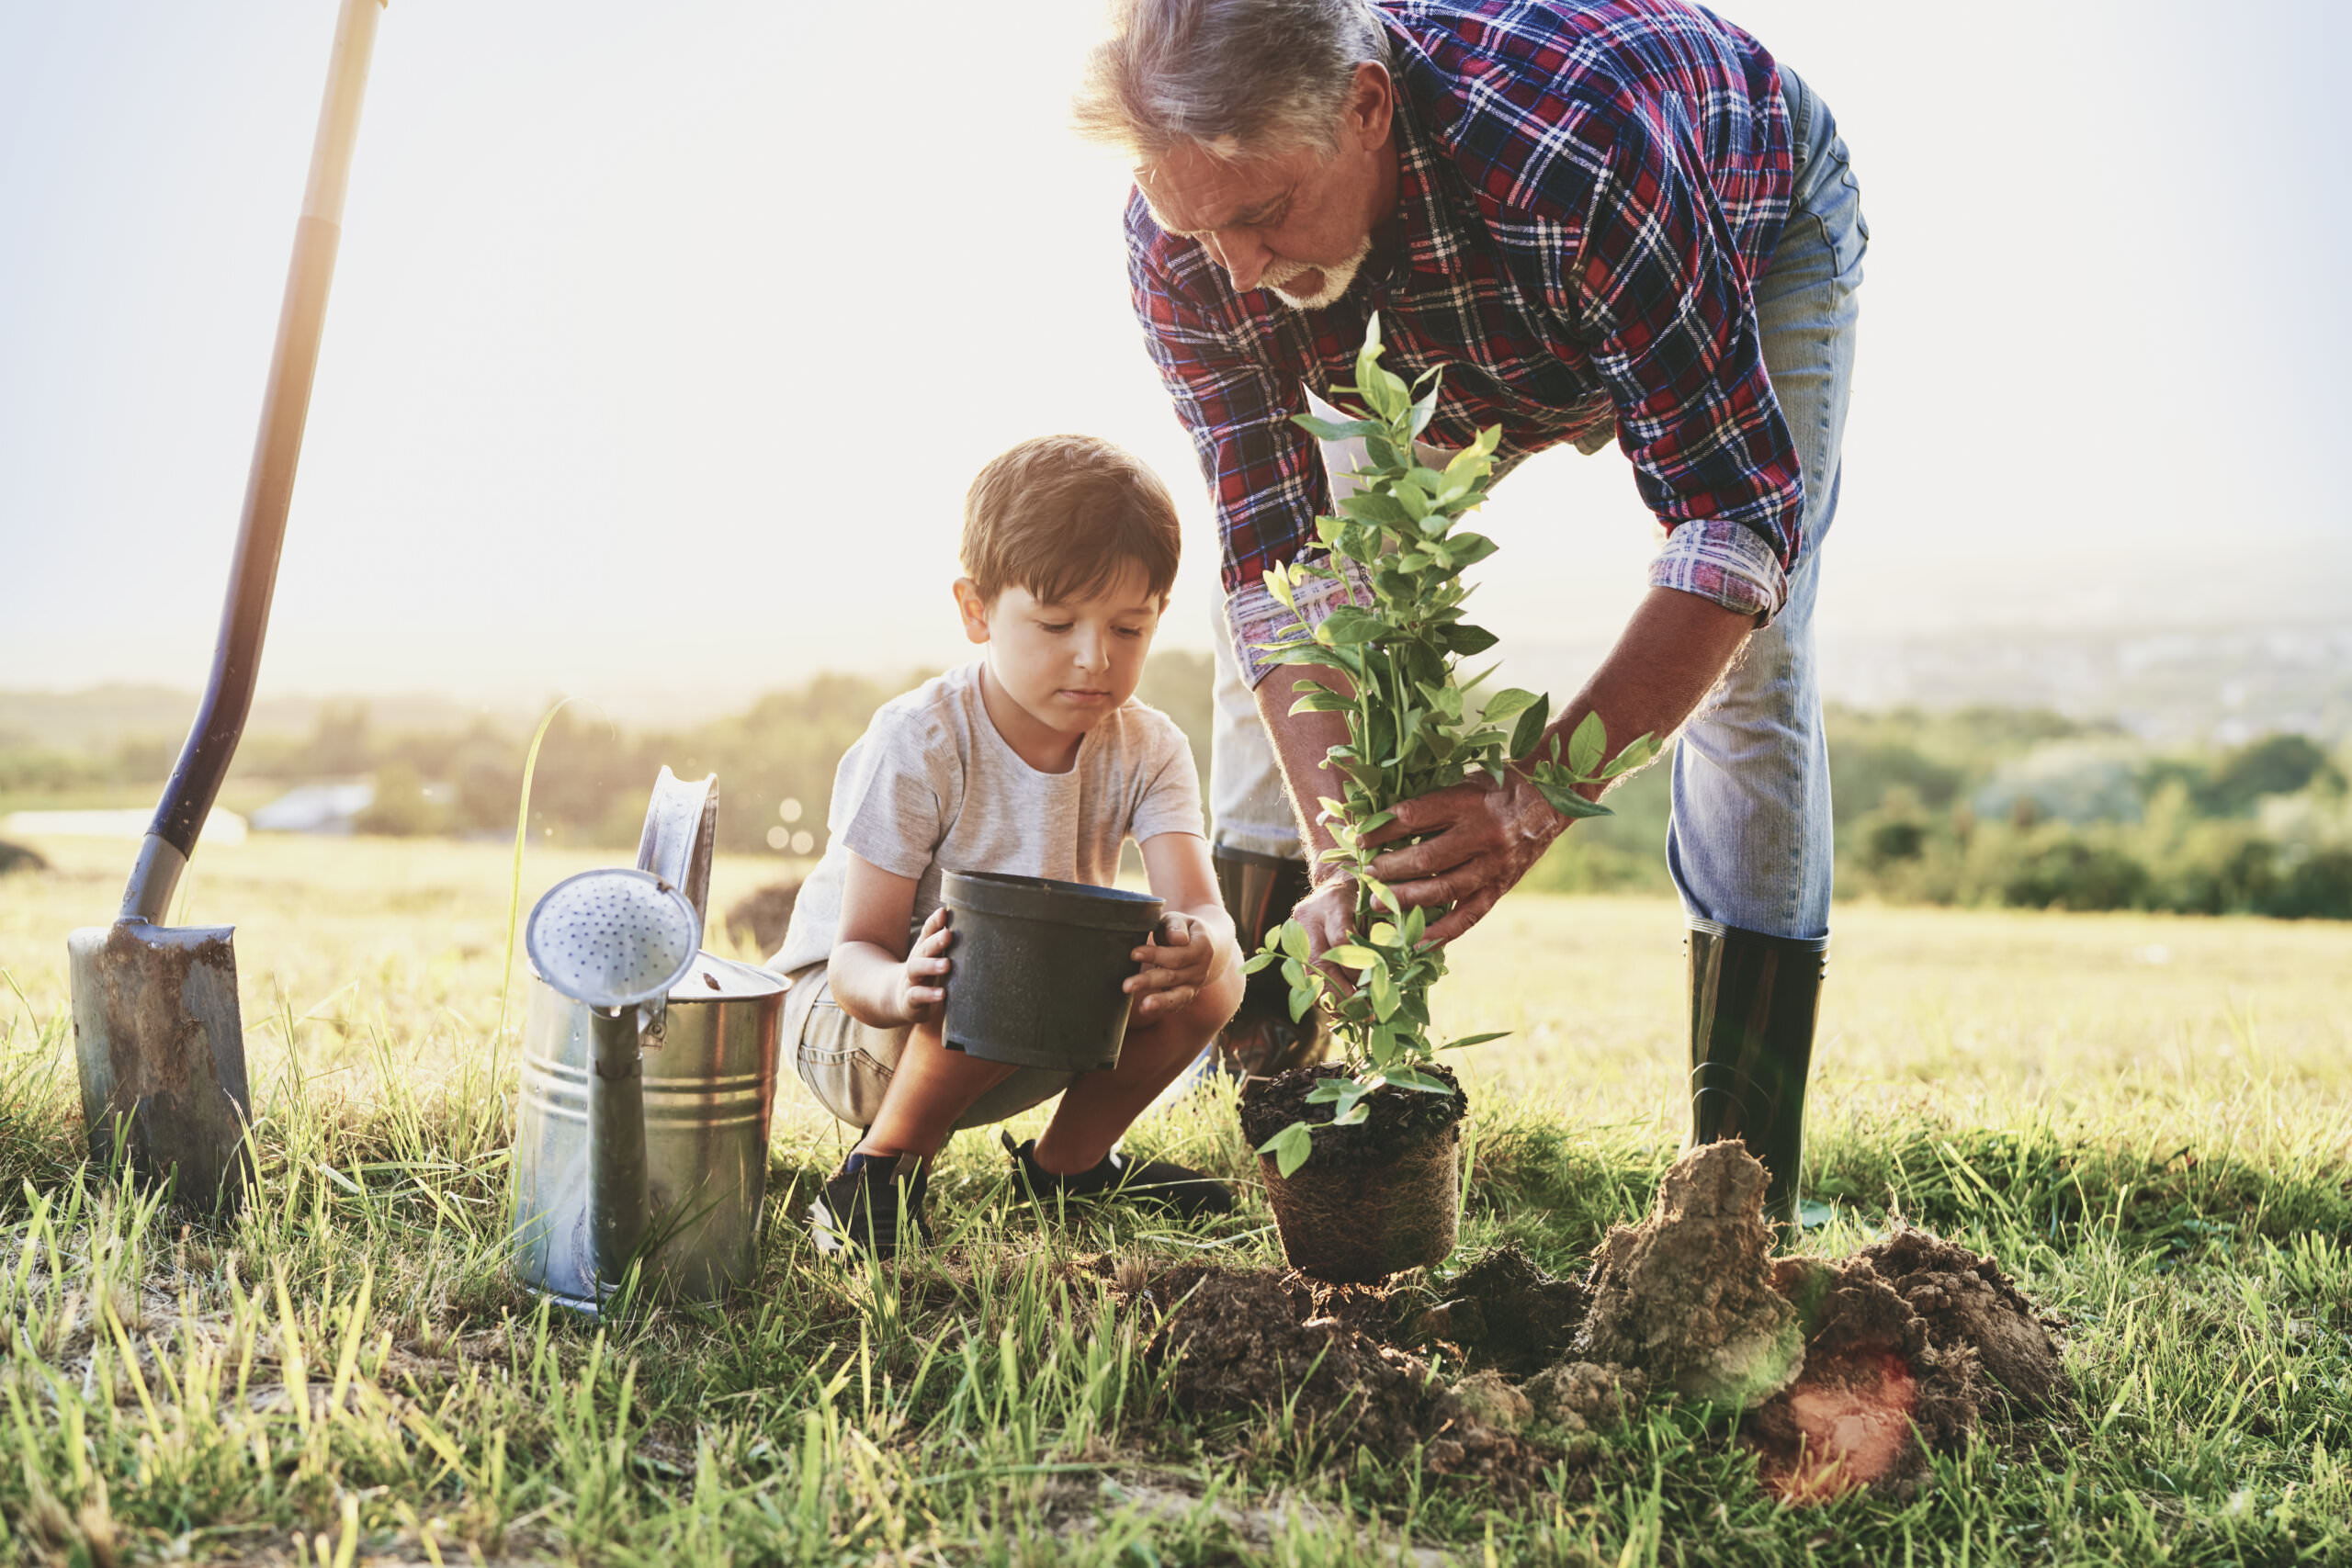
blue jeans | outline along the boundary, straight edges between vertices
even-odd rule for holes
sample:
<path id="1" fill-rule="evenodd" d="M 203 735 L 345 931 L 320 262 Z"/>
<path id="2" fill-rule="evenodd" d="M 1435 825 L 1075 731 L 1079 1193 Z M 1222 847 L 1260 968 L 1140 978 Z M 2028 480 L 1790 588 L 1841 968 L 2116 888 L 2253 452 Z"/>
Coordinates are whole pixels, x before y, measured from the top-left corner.
<path id="1" fill-rule="evenodd" d="M 1681 731 L 1672 763 L 1668 866 L 1689 917 L 1781 937 L 1815 939 L 1827 935 L 1834 852 L 1830 784 L 1813 626 L 1823 545 L 1837 513 L 1842 443 L 1854 363 L 1858 301 L 1869 232 L 1845 146 L 1826 107 L 1783 66 L 1783 84 L 1792 114 L 1797 169 L 1791 217 L 1755 293 L 1768 370 L 1796 447 L 1804 484 L 1801 553 L 1789 579 L 1786 605 L 1770 626 L 1750 637 L 1729 674 Z"/>
<path id="2" fill-rule="evenodd" d="M 1822 542 L 1835 516 L 1867 229 L 1845 147 L 1827 108 L 1784 66 L 1783 85 L 1791 107 L 1797 169 L 1791 219 L 1755 291 L 1768 370 L 1796 446 L 1805 487 L 1801 550 L 1781 615 L 1749 640 L 1729 675 L 1683 730 L 1672 761 L 1672 817 L 1667 849 L 1668 868 L 1689 916 L 1777 936 L 1812 938 L 1826 935 L 1833 853 L 1830 793 L 1812 626 Z M 1214 843 L 1254 852 L 1304 858 L 1295 822 L 1250 692 L 1238 674 L 1220 613 L 1216 617 L 1217 682 L 1210 793 Z"/>

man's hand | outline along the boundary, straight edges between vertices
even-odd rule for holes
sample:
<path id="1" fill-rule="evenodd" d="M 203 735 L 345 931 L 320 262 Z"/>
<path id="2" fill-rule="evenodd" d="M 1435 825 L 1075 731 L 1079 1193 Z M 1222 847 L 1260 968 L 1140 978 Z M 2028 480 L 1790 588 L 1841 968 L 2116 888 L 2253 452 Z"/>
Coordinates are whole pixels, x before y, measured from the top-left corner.
<path id="1" fill-rule="evenodd" d="M 903 965 L 900 1006 L 908 1023 L 922 1024 L 936 1021 L 944 1010 L 944 980 L 951 966 L 945 953 L 954 935 L 947 926 L 948 909 L 943 905 L 928 917 Z"/>
<path id="2" fill-rule="evenodd" d="M 1366 840 L 1375 845 L 1423 834 L 1422 841 L 1382 853 L 1373 863 L 1374 874 L 1390 886 L 1405 908 L 1451 906 L 1451 910 L 1428 927 L 1424 940 L 1443 943 L 1469 930 L 1527 873 L 1569 824 L 1527 780 L 1514 774 L 1498 785 L 1483 776 L 1402 803 L 1394 808 L 1394 820 Z"/>
<path id="3" fill-rule="evenodd" d="M 1173 912 L 1165 914 L 1151 943 L 1134 949 L 1130 955 L 1143 965 L 1139 973 L 1125 981 L 1123 987 L 1134 998 L 1134 1018 L 1142 1023 L 1154 1021 L 1190 1006 L 1210 982 L 1216 952 L 1216 943 L 1201 921 L 1189 915 Z"/>

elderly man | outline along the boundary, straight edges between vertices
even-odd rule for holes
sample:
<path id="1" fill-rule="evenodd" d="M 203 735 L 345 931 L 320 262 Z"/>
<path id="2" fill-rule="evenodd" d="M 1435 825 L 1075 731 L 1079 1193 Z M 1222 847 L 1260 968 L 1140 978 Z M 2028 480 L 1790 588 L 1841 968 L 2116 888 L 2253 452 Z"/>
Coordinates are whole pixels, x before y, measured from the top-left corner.
<path id="1" fill-rule="evenodd" d="M 1307 392 L 1344 381 L 1369 314 L 1379 311 L 1390 367 L 1407 377 L 1443 364 L 1446 393 L 1429 437 L 1453 446 L 1498 423 L 1504 466 L 1563 442 L 1593 453 L 1613 435 L 1668 538 L 1617 645 L 1552 728 L 1560 737 L 1594 711 L 1615 740 L 1678 731 L 1667 861 L 1689 917 L 1694 1140 L 1739 1135 L 1771 1170 L 1769 1207 L 1784 1225 L 1796 1217 L 1804 1094 L 1826 944 L 1832 853 L 1829 787 L 1811 631 L 1822 544 L 1835 514 L 1866 229 L 1844 146 L 1826 105 L 1756 40 L 1692 4 L 1657 0 L 1126 0 L 1078 100 L 1080 131 L 1132 153 L 1137 188 L 1126 217 L 1134 299 L 1152 354 L 1198 452 L 1220 519 L 1236 694 L 1245 682 L 1294 803 L 1336 795 L 1323 759 L 1345 732 L 1340 715 L 1291 712 L 1296 669 L 1272 676 L 1258 648 L 1284 619 L 1261 573 L 1306 548 L 1330 490 L 1315 442 L 1290 423 Z M 1449 908 L 1431 934 L 1458 936 L 1495 905 L 1568 825 L 1531 786 L 1479 781 L 1404 804 L 1379 873 L 1408 904 Z M 1264 840 L 1267 791 L 1219 749 L 1215 795 Z M 1336 942 L 1352 905 L 1348 889 L 1326 882 L 1296 907 L 1319 945 Z M 1300 812 L 1308 852 L 1330 840 Z"/>

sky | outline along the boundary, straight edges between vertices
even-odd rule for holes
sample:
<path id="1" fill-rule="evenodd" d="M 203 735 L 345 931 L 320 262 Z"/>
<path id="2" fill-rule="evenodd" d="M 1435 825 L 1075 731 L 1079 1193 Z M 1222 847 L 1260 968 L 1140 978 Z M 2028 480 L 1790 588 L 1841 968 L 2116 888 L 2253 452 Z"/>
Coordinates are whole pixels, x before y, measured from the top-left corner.
<path id="1" fill-rule="evenodd" d="M 1167 475 L 1186 513 L 1186 563 L 1162 642 L 1206 646 L 1216 547 L 1203 486 L 1132 322 L 1118 230 L 1127 171 L 1067 132 L 1069 90 L 1102 16 L 1096 0 L 841 5 L 394 0 L 382 17 L 263 674 L 263 694 L 429 691 L 506 703 L 574 693 L 620 707 L 707 711 L 830 668 L 900 671 L 961 656 L 948 591 L 964 486 L 986 457 L 1026 434 L 1080 429 L 1128 445 Z M 2352 521 L 2338 479 L 2351 416 L 2351 98 L 2334 73 L 2352 44 L 2352 8 L 2330 0 L 2217 7 L 2162 0 L 1991 7 L 1836 0 L 1730 0 L 1719 8 L 1804 73 L 1838 117 L 1872 229 L 1840 516 L 1824 562 L 1824 635 L 2342 620 Z M 0 688 L 68 690 L 113 680 L 195 687 L 208 668 L 334 22 L 333 0 L 0 0 Z M 1546 455 L 1499 488 L 1483 524 L 1503 547 L 1475 604 L 1510 647 L 1599 641 L 1637 598 L 1655 536 L 1615 450 Z"/>

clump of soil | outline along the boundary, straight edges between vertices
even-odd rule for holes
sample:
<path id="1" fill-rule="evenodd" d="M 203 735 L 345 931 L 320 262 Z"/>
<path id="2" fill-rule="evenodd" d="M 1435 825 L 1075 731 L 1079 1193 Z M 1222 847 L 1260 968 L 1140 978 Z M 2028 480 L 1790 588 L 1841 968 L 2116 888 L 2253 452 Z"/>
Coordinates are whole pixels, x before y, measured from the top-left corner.
<path id="1" fill-rule="evenodd" d="M 1738 1410 L 1758 1404 L 1792 1382 L 1804 1362 L 1804 1334 L 1794 1307 L 1773 1287 L 1770 1256 L 1774 1235 L 1761 1215 L 1767 1176 L 1762 1166 L 1736 1142 L 1725 1141 L 1693 1150 L 1667 1172 L 1650 1216 L 1636 1225 L 1611 1228 L 1594 1268 L 1592 1306 L 1576 1347 L 1578 1360 L 1639 1368 L 1679 1394 Z"/>
<path id="2" fill-rule="evenodd" d="M 1742 1441 L 1758 1453 L 1759 1476 L 1769 1489 L 1792 1503 L 1818 1502 L 1865 1486 L 1897 1491 L 1924 1470 L 1928 1452 L 1955 1448 L 1976 1425 L 1984 1393 L 1973 1353 L 1965 1346 L 1938 1347 L 1924 1324 L 1864 1257 L 1841 1261 L 1784 1260 L 1774 1273 L 1801 1306 L 1807 1332 L 1802 1374 L 1783 1392 L 1757 1409 L 1743 1425 Z"/>
<path id="3" fill-rule="evenodd" d="M 1647 1392 L 1648 1379 L 1641 1371 L 1611 1364 L 1564 1360 L 1532 1378 L 1523 1387 L 1535 1414 L 1577 1433 L 1619 1423 L 1638 1404 Z"/>
<path id="4" fill-rule="evenodd" d="M 1511 1377 L 1525 1377 L 1554 1362 L 1574 1339 L 1590 1307 L 1591 1292 L 1583 1282 L 1553 1278 L 1516 1246 L 1506 1246 L 1483 1255 L 1445 1284 L 1446 1299 L 1421 1313 L 1413 1325 L 1422 1338 L 1442 1340 Z"/>
<path id="5" fill-rule="evenodd" d="M 2030 1411 L 2048 1409 L 2066 1389 L 2059 1348 L 2046 1321 L 1994 1259 L 1900 1223 L 1890 1239 L 1865 1248 L 1860 1254 L 1925 1324 L 1929 1342 L 1939 1349 L 1974 1348 L 1985 1372 L 2010 1398 Z"/>
<path id="6" fill-rule="evenodd" d="M 1243 1134 L 1251 1147 L 1259 1147 L 1294 1122 L 1308 1122 L 1313 1148 L 1311 1163 L 1354 1167 L 1388 1164 L 1402 1148 L 1419 1144 L 1461 1121 L 1469 1103 L 1450 1068 L 1437 1064 L 1420 1069 L 1453 1086 L 1449 1096 L 1398 1088 L 1379 1089 L 1361 1102 L 1369 1109 L 1366 1121 L 1345 1128 L 1329 1126 L 1332 1106 L 1308 1103 L 1306 1097 L 1321 1079 L 1345 1075 L 1347 1069 L 1338 1063 L 1286 1070 L 1269 1078 L 1250 1080 L 1240 1100 L 1239 1113 Z"/>
<path id="7" fill-rule="evenodd" d="M 1190 1264 L 1161 1273 L 1129 1296 L 1129 1303 L 1161 1314 L 1144 1350 L 1148 1363 L 1170 1367 L 1169 1392 L 1179 1406 L 1200 1413 L 1242 1413 L 1286 1404 L 1295 1421 L 1317 1427 L 1340 1453 L 1368 1445 L 1399 1456 L 1419 1445 L 1427 1466 L 1438 1474 L 1481 1478 L 1510 1493 L 1523 1492 L 1546 1460 L 1436 1382 L 1427 1362 L 1317 1309 L 1317 1292 L 1295 1275 L 1228 1271 Z"/>

